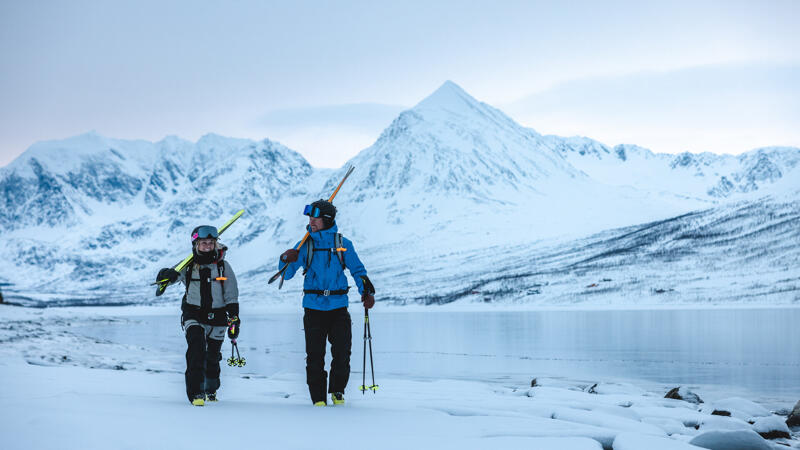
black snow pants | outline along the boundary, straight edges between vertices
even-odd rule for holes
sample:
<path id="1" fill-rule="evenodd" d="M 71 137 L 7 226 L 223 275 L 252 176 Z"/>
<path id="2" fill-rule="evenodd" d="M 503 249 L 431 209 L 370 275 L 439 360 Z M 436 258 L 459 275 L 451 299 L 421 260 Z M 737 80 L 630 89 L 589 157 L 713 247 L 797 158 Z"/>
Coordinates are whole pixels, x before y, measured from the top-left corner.
<path id="1" fill-rule="evenodd" d="M 306 348 L 306 362 L 307 382 L 312 402 L 326 401 L 326 389 L 327 375 L 325 367 L 326 339 L 331 345 L 332 361 L 330 371 L 330 381 L 327 387 L 327 392 L 344 392 L 348 382 L 350 373 L 350 362 L 352 338 L 351 319 L 347 308 L 341 308 L 328 311 L 323 311 L 305 308 L 304 325 Z"/>
<path id="2" fill-rule="evenodd" d="M 211 327 L 194 324 L 186 328 L 186 338 L 188 346 L 186 353 L 186 370 L 185 374 L 186 392 L 190 402 L 195 396 L 207 393 L 216 392 L 220 385 L 220 367 L 219 363 L 222 358 L 221 351 L 223 340 L 212 339 L 206 329 Z"/>

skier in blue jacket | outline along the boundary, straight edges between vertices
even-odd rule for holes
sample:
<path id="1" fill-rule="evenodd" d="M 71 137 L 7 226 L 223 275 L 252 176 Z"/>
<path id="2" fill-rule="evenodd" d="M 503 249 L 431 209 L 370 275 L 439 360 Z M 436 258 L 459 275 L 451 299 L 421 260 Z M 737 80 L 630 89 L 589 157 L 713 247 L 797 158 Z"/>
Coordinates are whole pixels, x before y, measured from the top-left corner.
<path id="1" fill-rule="evenodd" d="M 304 214 L 309 216 L 309 237 L 300 249 L 289 249 L 280 256 L 279 268 L 286 264 L 285 280 L 290 280 L 301 267 L 305 276 L 303 298 L 307 382 L 312 402 L 316 406 L 326 406 L 326 386 L 334 404 L 343 404 L 345 389 L 349 379 L 352 337 L 350 316 L 348 310 L 348 281 L 344 273 L 345 267 L 349 270 L 361 295 L 363 306 L 368 309 L 374 306 L 374 288 L 367 275 L 367 271 L 356 253 L 351 241 L 341 236 L 335 223 L 336 207 L 324 200 L 318 200 L 306 206 Z M 330 341 L 332 357 L 329 384 L 324 365 L 326 341 Z"/>

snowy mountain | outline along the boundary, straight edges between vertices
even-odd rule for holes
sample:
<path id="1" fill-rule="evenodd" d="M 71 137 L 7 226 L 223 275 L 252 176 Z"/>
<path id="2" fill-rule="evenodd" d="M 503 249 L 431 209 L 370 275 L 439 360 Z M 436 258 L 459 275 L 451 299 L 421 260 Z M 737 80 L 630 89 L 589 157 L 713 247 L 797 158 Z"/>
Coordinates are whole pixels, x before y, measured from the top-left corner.
<path id="1" fill-rule="evenodd" d="M 361 194 L 357 201 L 370 197 L 394 197 L 399 191 L 410 190 L 417 194 L 430 193 L 459 195 L 477 201 L 497 202 L 500 194 L 539 188 L 543 179 L 552 178 L 568 180 L 585 176 L 570 165 L 559 155 L 541 145 L 542 137 L 532 130 L 522 127 L 499 111 L 474 99 L 452 82 L 448 82 L 413 108 L 402 113 L 382 134 L 375 144 L 354 158 L 350 163 L 367 170 L 360 170 L 356 175 L 356 190 Z"/>
<path id="2" fill-rule="evenodd" d="M 7 230 L 40 225 L 54 226 L 80 224 L 116 209 L 115 215 L 133 209 L 134 215 L 156 210 L 161 216 L 181 217 L 233 198 L 239 203 L 257 210 L 275 201 L 282 195 L 288 180 L 306 178 L 313 170 L 300 155 L 280 145 L 266 140 L 259 143 L 207 134 L 195 144 L 171 136 L 157 143 L 115 140 L 90 133 L 65 140 L 37 144 L 1 171 L 0 179 L 3 207 L 0 217 L 0 226 Z"/>
<path id="3" fill-rule="evenodd" d="M 638 189 L 663 191 L 713 201 L 724 199 L 749 196 L 744 194 L 764 195 L 775 191 L 793 190 L 800 187 L 800 149 L 792 147 L 769 147 L 757 149 L 737 156 L 707 153 L 657 154 L 647 149 L 633 145 L 618 145 L 612 148 L 592 139 L 581 137 L 564 138 L 556 136 L 547 136 L 553 147 L 575 167 L 594 179 L 608 184 L 633 186 Z"/>
<path id="4" fill-rule="evenodd" d="M 349 188 L 353 194 L 343 196 L 338 202 L 348 214 L 341 219 L 347 229 L 356 230 L 356 236 L 371 242 L 423 241 L 430 238 L 445 246 L 476 247 L 502 243 L 512 235 L 527 240 L 571 233 L 580 234 L 668 216 L 709 204 L 706 199 L 690 199 L 668 192 L 653 192 L 601 183 L 575 168 L 553 144 L 553 140 L 518 124 L 500 111 L 473 98 L 452 82 L 447 82 L 413 108 L 402 113 L 382 134 L 377 141 L 346 164 L 356 166 Z M 328 178 L 326 189 L 332 189 L 344 172 L 345 167 Z"/>
<path id="5" fill-rule="evenodd" d="M 497 109 L 476 100 L 449 81 L 413 108 L 400 114 L 375 143 L 339 170 L 314 169 L 297 153 L 275 142 L 227 138 L 211 134 L 194 143 L 170 136 L 156 143 L 110 139 L 93 133 L 35 145 L 0 172 L 0 227 L 6 238 L 0 248 L 15 262 L 16 271 L 0 273 L 6 291 L 20 302 L 57 304 L 152 302 L 149 283 L 158 268 L 175 264 L 189 252 L 188 233 L 199 223 L 221 224 L 242 207 L 247 213 L 222 238 L 231 248 L 229 256 L 242 280 L 242 296 L 257 299 L 294 299 L 300 283 L 288 284 L 281 293 L 262 283 L 275 269 L 277 253 L 294 244 L 304 231 L 303 205 L 317 198 L 327 198 L 349 164 L 357 168 L 336 199 L 340 229 L 355 241 L 363 260 L 387 290 L 386 298 L 429 302 L 432 280 L 442 280 L 434 289 L 443 293 L 469 288 L 469 279 L 505 272 L 527 258 L 510 257 L 498 248 L 523 248 L 533 253 L 556 241 L 569 247 L 607 230 L 667 219 L 733 201 L 757 202 L 764 195 L 778 192 L 796 200 L 800 148 L 763 148 L 738 157 L 705 154 L 659 155 L 635 146 L 608 147 L 590 139 L 545 136 L 519 125 Z M 754 208 L 753 220 L 771 212 Z"/>
<path id="6" fill-rule="evenodd" d="M 108 139 L 92 133 L 65 140 L 38 144 L 1 171 L 0 182 L 4 205 L 0 225 L 6 234 L 5 249 L 21 267 L 8 275 L 8 281 L 41 298 L 48 298 L 48 293 L 67 298 L 67 302 L 88 298 L 98 301 L 113 294 L 106 302 L 117 303 L 126 298 L 141 298 L 143 290 L 129 284 L 146 286 L 145 275 L 155 264 L 170 265 L 169 261 L 186 252 L 189 231 L 199 223 L 221 224 L 238 209 L 245 208 L 249 214 L 240 221 L 243 226 L 228 233 L 226 242 L 242 245 L 268 232 L 270 240 L 278 235 L 285 213 L 276 209 L 284 198 L 304 196 L 314 170 L 300 155 L 279 144 L 266 140 L 259 142 L 208 135 L 193 143 L 170 137 L 156 143 Z"/>

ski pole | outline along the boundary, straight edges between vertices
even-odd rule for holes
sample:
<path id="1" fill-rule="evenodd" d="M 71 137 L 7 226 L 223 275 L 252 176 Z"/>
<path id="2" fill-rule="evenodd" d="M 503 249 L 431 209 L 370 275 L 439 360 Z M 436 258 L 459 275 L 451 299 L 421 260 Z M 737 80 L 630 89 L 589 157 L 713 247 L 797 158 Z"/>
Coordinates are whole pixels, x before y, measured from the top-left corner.
<path id="1" fill-rule="evenodd" d="M 362 375 L 362 384 L 359 389 L 362 391 L 362 395 L 365 394 L 366 388 L 365 382 L 366 376 L 366 361 L 367 339 L 368 311 L 365 307 L 365 322 L 364 326 L 363 347 L 362 356 L 363 354 Z"/>
<path id="2" fill-rule="evenodd" d="M 368 312 L 368 308 L 365 308 L 364 340 L 362 378 L 362 385 L 359 387 L 363 395 L 367 389 L 371 389 L 375 394 L 379 386 L 375 382 L 374 365 L 371 340 L 372 339 Z M 367 342 L 369 346 L 369 355 L 371 372 L 372 382 L 371 386 L 367 387 L 365 383 L 366 375 L 366 356 Z"/>
<path id="3" fill-rule="evenodd" d="M 283 267 L 280 268 L 278 272 L 273 275 L 268 281 L 268 284 L 272 284 L 279 276 L 281 280 L 278 287 L 280 289 L 284 283 L 285 272 L 288 267 L 289 263 L 285 263 Z M 335 197 L 343 184 L 353 171 L 355 166 L 351 166 L 347 171 L 345 175 L 329 198 L 327 202 L 332 202 Z M 303 238 L 300 242 L 295 248 L 295 250 L 299 250 L 311 234 L 308 232 L 306 232 Z"/>
<path id="4" fill-rule="evenodd" d="M 228 335 L 230 339 L 231 343 L 231 355 L 227 362 L 229 366 L 235 366 L 242 367 L 246 364 L 246 360 L 240 355 L 236 338 L 231 336 L 238 336 L 237 324 L 239 323 L 238 319 L 235 321 L 230 318 L 228 320 Z M 236 353 L 236 357 L 234 357 L 234 349 Z"/>
<path id="5" fill-rule="evenodd" d="M 369 388 L 375 393 L 376 393 L 378 386 L 375 382 L 374 365 L 374 361 L 373 357 L 371 339 L 372 341 L 371 331 L 368 313 L 368 309 L 365 308 L 365 317 L 369 347 L 372 384 Z"/>
<path id="6" fill-rule="evenodd" d="M 227 361 L 228 365 L 233 367 L 234 366 L 242 367 L 246 365 L 246 359 L 241 357 L 239 352 L 238 345 L 235 339 L 231 339 L 231 357 Z M 234 357 L 234 349 L 235 353 L 236 357 Z"/>

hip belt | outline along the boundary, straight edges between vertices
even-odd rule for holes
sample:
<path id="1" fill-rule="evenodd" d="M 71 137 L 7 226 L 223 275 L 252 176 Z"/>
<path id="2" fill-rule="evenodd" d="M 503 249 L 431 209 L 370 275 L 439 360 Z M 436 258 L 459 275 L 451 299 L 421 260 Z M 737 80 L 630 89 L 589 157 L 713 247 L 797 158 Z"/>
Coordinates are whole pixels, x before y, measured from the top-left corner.
<path id="1" fill-rule="evenodd" d="M 343 295 L 348 293 L 350 288 L 349 287 L 345 289 L 335 290 L 303 290 L 304 294 L 313 294 L 325 296 L 338 295 Z"/>

